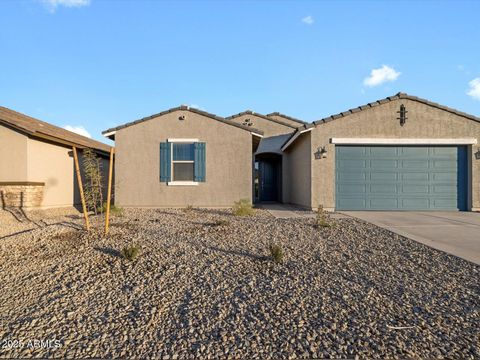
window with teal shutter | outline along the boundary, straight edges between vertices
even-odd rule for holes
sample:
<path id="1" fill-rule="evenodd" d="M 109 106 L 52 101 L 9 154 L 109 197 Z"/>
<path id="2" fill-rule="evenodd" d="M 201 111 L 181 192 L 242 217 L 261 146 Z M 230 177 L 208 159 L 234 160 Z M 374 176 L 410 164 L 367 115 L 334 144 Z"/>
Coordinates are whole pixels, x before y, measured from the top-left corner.
<path id="1" fill-rule="evenodd" d="M 206 182 L 206 144 L 203 142 L 198 142 L 194 144 L 194 157 L 195 161 L 194 166 L 194 181 L 199 182 Z"/>
<path id="2" fill-rule="evenodd" d="M 160 143 L 160 181 L 163 182 L 167 182 L 171 181 L 171 144 L 167 142 L 164 142 Z"/>
<path id="3" fill-rule="evenodd" d="M 206 178 L 206 144 L 202 142 L 188 143 L 171 141 L 173 142 L 164 142 L 160 143 L 160 181 L 175 185 L 175 183 L 183 184 L 191 182 L 205 182 Z"/>

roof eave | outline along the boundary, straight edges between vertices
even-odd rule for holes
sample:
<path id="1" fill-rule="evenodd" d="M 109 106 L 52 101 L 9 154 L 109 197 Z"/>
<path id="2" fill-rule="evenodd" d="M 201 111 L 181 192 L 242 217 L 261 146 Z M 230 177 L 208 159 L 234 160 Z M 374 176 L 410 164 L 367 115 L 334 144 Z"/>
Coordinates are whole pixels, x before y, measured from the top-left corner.
<path id="1" fill-rule="evenodd" d="M 116 131 L 135 125 L 139 123 L 143 122 L 177 111 L 187 111 L 210 118 L 234 127 L 254 133 L 258 134 L 263 136 L 263 131 L 258 129 L 252 128 L 239 124 L 227 120 L 227 119 L 214 114 L 210 113 L 194 108 L 187 106 L 183 105 L 178 107 L 172 108 L 159 113 L 155 114 L 112 128 L 106 130 L 102 132 L 103 135 L 113 140 L 115 136 Z"/>

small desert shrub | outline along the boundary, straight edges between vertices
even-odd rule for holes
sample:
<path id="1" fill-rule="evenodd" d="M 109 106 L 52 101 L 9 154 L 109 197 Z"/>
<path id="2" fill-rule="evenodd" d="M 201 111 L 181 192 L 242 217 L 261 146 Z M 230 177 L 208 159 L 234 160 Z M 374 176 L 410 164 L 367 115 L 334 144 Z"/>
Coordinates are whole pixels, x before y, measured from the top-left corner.
<path id="1" fill-rule="evenodd" d="M 316 225 L 319 227 L 330 227 L 332 226 L 329 215 L 327 214 L 322 205 L 319 205 L 317 210 L 316 221 Z"/>
<path id="2" fill-rule="evenodd" d="M 270 256 L 273 262 L 279 264 L 283 263 L 283 259 L 284 255 L 282 247 L 280 245 L 271 243 L 269 246 Z"/>
<path id="3" fill-rule="evenodd" d="M 234 202 L 234 205 L 232 209 L 235 216 L 250 216 L 254 214 L 254 210 L 252 205 L 250 201 L 247 199 L 241 199 L 240 201 L 236 202 Z"/>
<path id="4" fill-rule="evenodd" d="M 110 214 L 114 216 L 123 216 L 123 208 L 115 206 L 116 205 L 112 204 L 110 206 Z M 107 204 L 105 201 L 102 207 L 102 211 L 100 211 L 98 212 L 105 213 L 106 213 Z"/>
<path id="5" fill-rule="evenodd" d="M 138 245 L 132 245 L 134 244 L 127 246 L 122 249 L 121 253 L 124 258 L 128 260 L 133 261 L 141 254 L 141 247 Z"/>
<path id="6" fill-rule="evenodd" d="M 194 209 L 193 205 L 190 204 L 188 205 L 182 210 L 186 213 L 192 212 Z"/>

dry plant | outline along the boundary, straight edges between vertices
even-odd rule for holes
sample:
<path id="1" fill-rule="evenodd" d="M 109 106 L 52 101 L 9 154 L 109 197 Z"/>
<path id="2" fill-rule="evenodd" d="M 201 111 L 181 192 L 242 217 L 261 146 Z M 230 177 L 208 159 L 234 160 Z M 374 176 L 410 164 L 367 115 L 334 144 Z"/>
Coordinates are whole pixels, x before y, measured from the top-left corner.
<path id="1" fill-rule="evenodd" d="M 95 152 L 91 149 L 87 148 L 83 150 L 83 164 L 85 180 L 84 189 L 84 193 L 87 210 L 92 211 L 96 214 L 103 212 L 103 183 L 100 158 L 96 156 Z"/>

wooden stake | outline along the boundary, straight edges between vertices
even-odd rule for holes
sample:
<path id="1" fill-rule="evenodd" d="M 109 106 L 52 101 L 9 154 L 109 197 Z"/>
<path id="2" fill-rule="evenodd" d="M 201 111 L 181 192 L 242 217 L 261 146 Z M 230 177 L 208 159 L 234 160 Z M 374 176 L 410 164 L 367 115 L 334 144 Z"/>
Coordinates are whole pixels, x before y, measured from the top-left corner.
<path id="1" fill-rule="evenodd" d="M 85 221 L 87 231 L 91 230 L 90 229 L 90 226 L 89 221 L 84 195 L 81 176 L 78 160 L 77 151 L 75 146 L 73 146 L 73 150 L 74 160 L 77 178 L 78 185 L 82 203 L 82 205 Z"/>
<path id="2" fill-rule="evenodd" d="M 113 165 L 114 151 L 114 147 L 111 147 L 110 152 L 109 174 L 108 183 L 108 189 L 106 207 L 105 229 L 105 234 L 108 234 L 109 228 L 109 219 L 110 211 L 111 193 L 112 185 Z"/>

